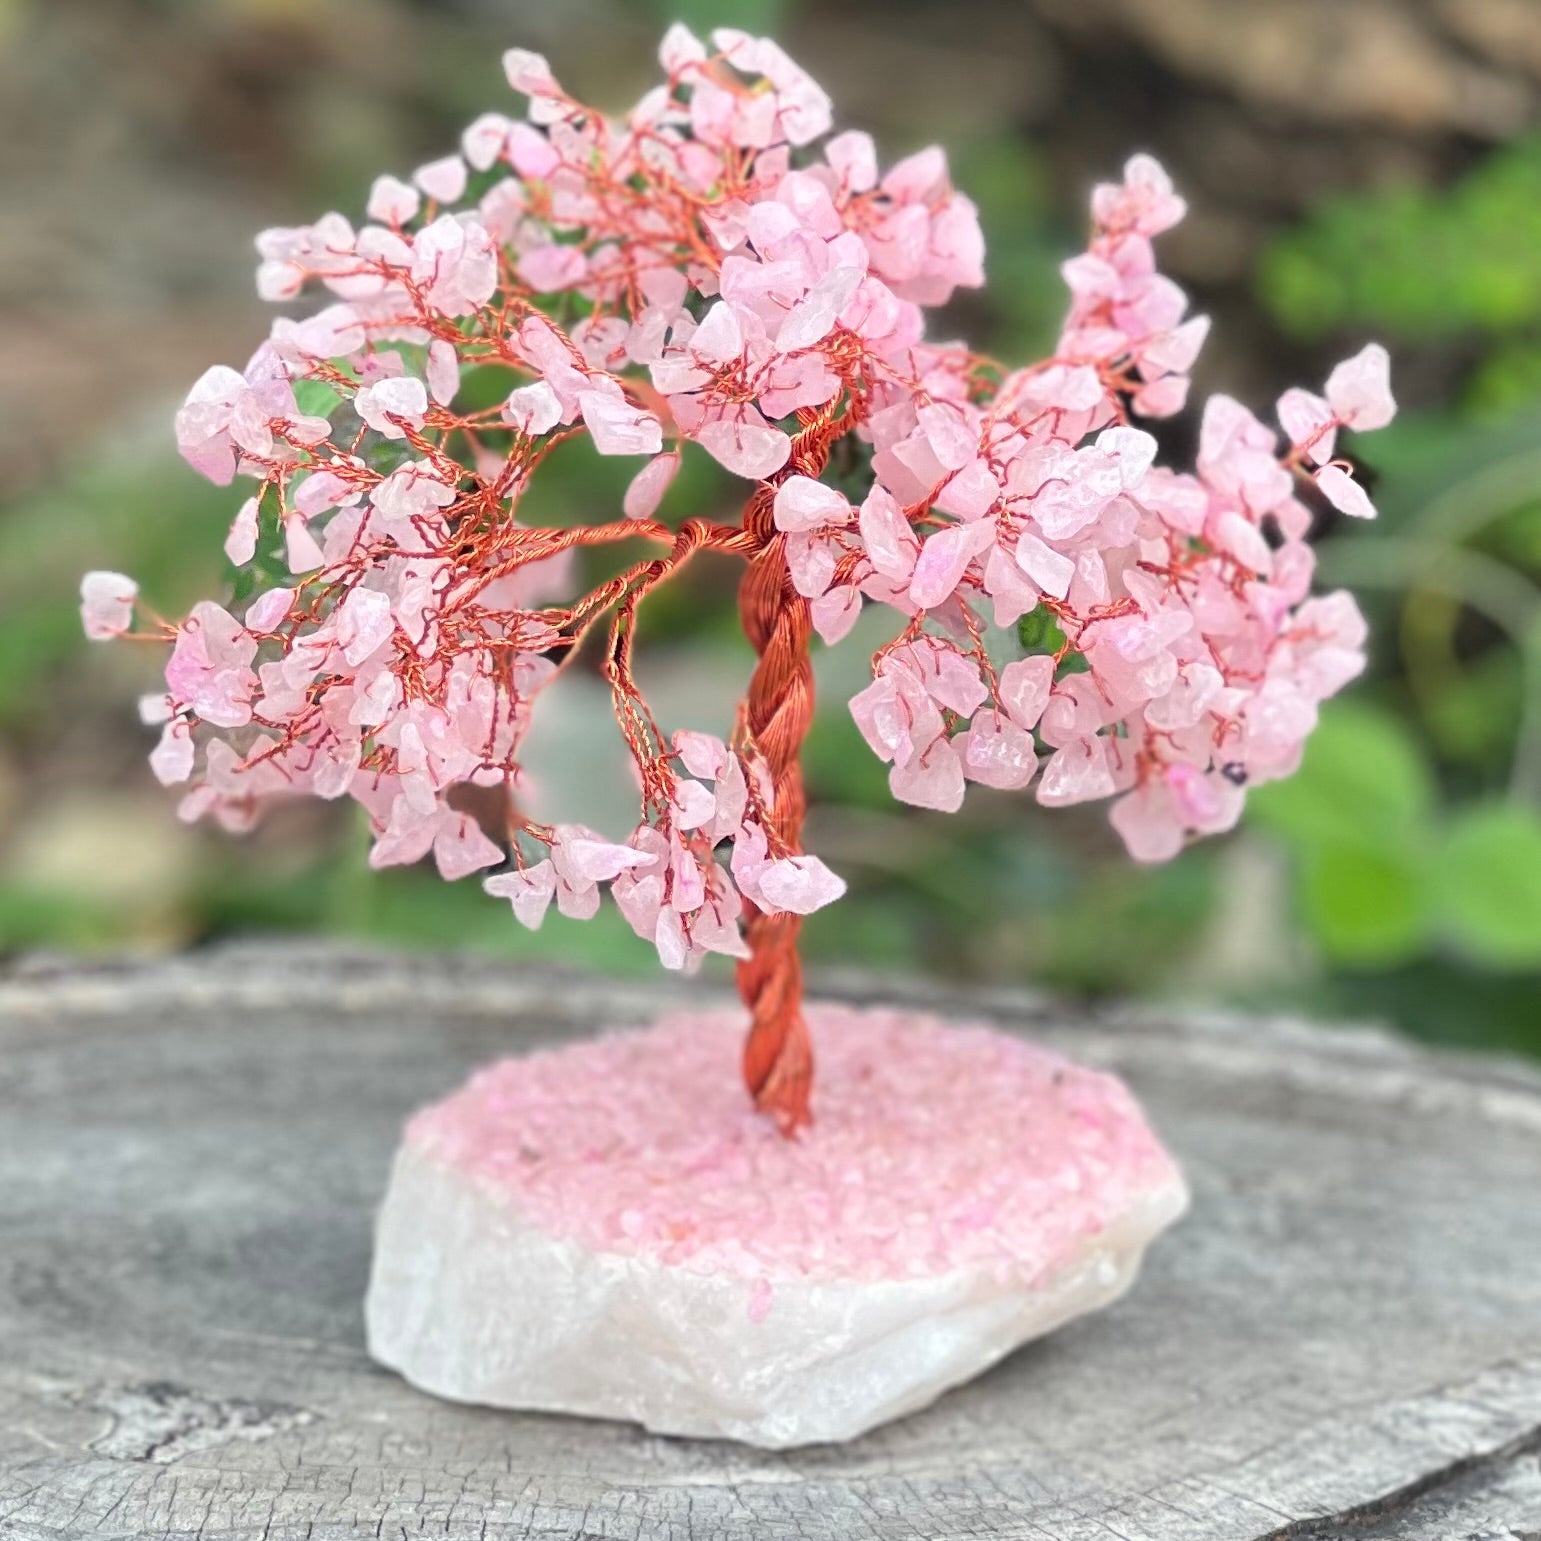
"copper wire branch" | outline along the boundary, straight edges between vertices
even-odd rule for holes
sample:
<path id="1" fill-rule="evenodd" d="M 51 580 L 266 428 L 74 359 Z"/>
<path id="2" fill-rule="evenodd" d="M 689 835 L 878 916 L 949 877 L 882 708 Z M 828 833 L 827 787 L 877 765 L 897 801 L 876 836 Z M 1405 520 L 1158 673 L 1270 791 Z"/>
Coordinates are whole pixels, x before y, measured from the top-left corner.
<path id="1" fill-rule="evenodd" d="M 810 649 L 811 623 L 808 601 L 794 591 L 785 556 L 785 538 L 772 524 L 773 485 L 763 482 L 745 509 L 744 529 L 759 545 L 740 586 L 739 603 L 743 629 L 760 657 L 745 698 L 745 721 L 748 738 L 770 773 L 774 795 L 767 822 L 768 832 L 789 852 L 799 851 L 806 804 L 800 756 L 814 712 L 814 683 Z M 802 917 L 790 913 L 766 914 L 746 901 L 745 930 L 751 956 L 737 968 L 739 994 L 752 1015 L 743 1057 L 744 1078 L 757 1107 L 789 1135 L 809 1123 L 813 1065 L 812 1049 L 802 1009 L 803 981 L 798 941 Z M 818 477 L 827 464 L 832 444 L 852 425 L 852 412 L 808 414 L 784 473 Z"/>

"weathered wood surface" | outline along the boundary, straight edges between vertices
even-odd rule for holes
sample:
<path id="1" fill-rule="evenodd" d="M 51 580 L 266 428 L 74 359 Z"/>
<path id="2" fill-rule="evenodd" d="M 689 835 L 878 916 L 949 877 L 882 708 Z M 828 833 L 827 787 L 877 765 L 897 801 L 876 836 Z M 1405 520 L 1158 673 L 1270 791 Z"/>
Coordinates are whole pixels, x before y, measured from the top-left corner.
<path id="1" fill-rule="evenodd" d="M 253 1537 L 686 1538 L 1049 1538 L 1509 1538 L 1541 1535 L 1541 1077 L 1514 1065 L 1432 1057 L 1375 1034 L 1141 1010 L 1074 1018 L 1024 996 L 975 996 L 969 1008 L 1127 1074 L 1186 1165 L 1196 1191 L 1193 1215 L 1155 1248 L 1143 1281 L 1120 1306 L 1028 1349 L 928 1411 L 847 1446 L 778 1454 L 652 1437 L 626 1426 L 444 1406 L 411 1390 L 365 1358 L 360 1321 L 371 1217 L 401 1119 L 483 1060 L 534 1042 L 636 1019 L 681 993 L 474 962 L 395 959 L 292 948 L 247 948 L 146 965 L 14 965 L 0 976 L 0 1535 L 22 1541 L 75 1536 Z"/>

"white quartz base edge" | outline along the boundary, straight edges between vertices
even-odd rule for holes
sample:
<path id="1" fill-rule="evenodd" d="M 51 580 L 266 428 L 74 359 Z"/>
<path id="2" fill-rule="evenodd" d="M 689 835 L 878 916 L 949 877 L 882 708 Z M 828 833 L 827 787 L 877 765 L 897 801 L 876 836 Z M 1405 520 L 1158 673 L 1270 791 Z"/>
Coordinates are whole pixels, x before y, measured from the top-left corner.
<path id="1" fill-rule="evenodd" d="M 369 1352 L 422 1389 L 456 1401 L 635 1421 L 656 1433 L 733 1439 L 770 1449 L 846 1439 L 925 1406 L 945 1390 L 974 1376 L 1021 1344 L 1118 1298 L 1133 1282 L 1145 1245 L 1187 1208 L 1180 1182 L 1156 1191 L 1086 1244 L 1071 1262 L 1030 1290 L 999 1284 L 982 1270 L 876 1283 L 779 1282 L 763 1320 L 751 1320 L 748 1283 L 612 1253 L 594 1253 L 525 1224 L 473 1181 L 404 1147 L 398 1153 L 379 1221 L 366 1309 Z"/>

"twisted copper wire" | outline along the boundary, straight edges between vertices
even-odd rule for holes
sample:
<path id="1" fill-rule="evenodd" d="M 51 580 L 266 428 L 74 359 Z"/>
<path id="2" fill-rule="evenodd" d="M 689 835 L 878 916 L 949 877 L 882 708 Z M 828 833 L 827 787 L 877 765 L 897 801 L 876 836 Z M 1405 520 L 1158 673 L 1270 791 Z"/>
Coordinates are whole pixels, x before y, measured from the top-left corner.
<path id="1" fill-rule="evenodd" d="M 749 738 L 770 773 L 774 793 L 768 832 L 787 854 L 798 851 L 807 806 L 799 756 L 814 715 L 814 680 L 809 646 L 812 628 L 808 602 L 793 588 L 785 554 L 786 536 L 775 529 L 772 517 L 774 486 L 765 482 L 744 509 L 744 528 L 759 545 L 740 585 L 739 602 L 742 625 L 759 658 L 747 691 L 745 717 Z M 739 994 L 752 1015 L 743 1055 L 744 1079 L 758 1109 L 773 1118 L 783 1133 L 791 1135 L 811 1121 L 812 1048 L 802 1009 L 802 970 L 798 947 L 801 917 L 790 913 L 768 915 L 746 902 L 745 933 L 751 956 L 738 965 Z M 819 414 L 798 434 L 787 470 L 817 477 L 827 462 L 830 444 L 843 428 L 833 414 Z"/>
<path id="2" fill-rule="evenodd" d="M 785 537 L 771 526 L 771 489 L 766 485 L 751 501 L 744 523 L 763 543 L 741 582 L 739 600 L 742 625 L 760 657 L 748 687 L 745 718 L 749 736 L 770 773 L 774 792 L 769 832 L 786 851 L 798 851 L 806 807 L 799 753 L 812 721 L 813 677 L 809 646 L 811 626 L 807 602 L 793 590 L 784 553 Z M 766 914 L 747 904 L 745 932 L 751 956 L 737 968 L 739 994 L 752 1014 L 743 1056 L 744 1079 L 758 1109 L 772 1116 L 785 1134 L 808 1123 L 813 1054 L 801 1009 L 802 973 L 797 942 L 802 918 L 792 913 Z"/>

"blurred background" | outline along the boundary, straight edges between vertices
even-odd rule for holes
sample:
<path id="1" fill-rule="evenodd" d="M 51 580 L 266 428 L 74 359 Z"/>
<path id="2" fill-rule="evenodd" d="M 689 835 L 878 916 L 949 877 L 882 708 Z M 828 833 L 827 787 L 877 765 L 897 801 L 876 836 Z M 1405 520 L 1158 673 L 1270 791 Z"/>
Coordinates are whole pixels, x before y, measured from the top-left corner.
<path id="1" fill-rule="evenodd" d="M 1541 3 L 1525 0 L 618 0 L 0 0 L 0 337 L 0 950 L 169 948 L 281 927 L 410 947 L 463 947 L 641 973 L 657 963 L 609 909 L 587 926 L 554 920 L 534 939 L 473 884 L 443 885 L 431 871 L 367 872 L 365 832 L 333 808 L 294 808 L 243 843 L 180 826 L 147 769 L 133 701 L 155 673 L 148 653 L 83 643 L 74 608 L 82 568 L 124 569 L 170 614 L 225 583 L 220 546 L 239 494 L 210 488 L 175 457 L 170 417 L 208 363 L 243 364 L 269 323 L 251 288 L 255 230 L 360 209 L 372 176 L 445 154 L 471 116 L 508 100 L 497 56 L 513 43 L 542 50 L 577 96 L 619 110 L 652 82 L 655 41 L 671 19 L 771 32 L 833 93 L 840 125 L 870 128 L 886 160 L 936 140 L 983 211 L 991 283 L 937 328 L 1019 362 L 1049 345 L 1065 300 L 1055 268 L 1082 241 L 1087 190 L 1138 148 L 1158 153 L 1192 203 L 1191 219 L 1162 242 L 1164 265 L 1217 320 L 1194 393 L 1226 389 L 1265 413 L 1286 384 L 1318 387 L 1331 364 L 1374 336 L 1391 346 L 1402 419 L 1359 445 L 1382 516 L 1375 526 L 1323 529 L 1322 581 L 1354 587 L 1374 625 L 1371 673 L 1328 708 L 1299 777 L 1253 795 L 1244 829 L 1156 870 L 1129 864 L 1099 809 L 1056 813 L 978 789 L 951 819 L 895 805 L 843 707 L 866 666 L 859 644 L 819 657 L 823 704 L 809 753 L 814 847 L 851 881 L 853 897 L 806 928 L 812 962 L 1380 1019 L 1423 1037 L 1541 1052 Z M 750 662 L 732 613 L 732 569 L 706 567 L 647 614 L 644 682 L 670 725 L 722 726 Z M 615 730 L 598 686 L 570 694 L 534 773 L 604 803 L 610 791 L 583 783 Z M 617 500 L 631 467 L 590 462 L 544 489 L 553 500 Z M 702 512 L 728 513 L 732 489 L 703 470 L 684 490 Z M 1191 417 L 1168 435 L 1174 452 L 1191 449 Z"/>

